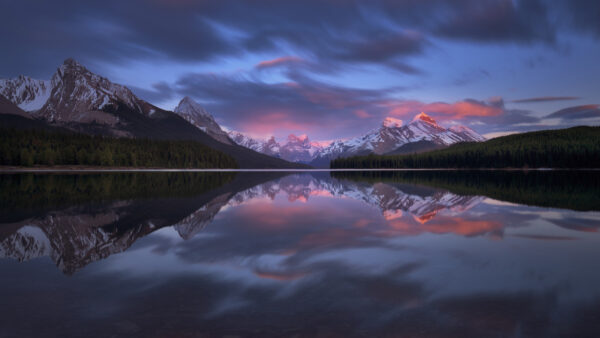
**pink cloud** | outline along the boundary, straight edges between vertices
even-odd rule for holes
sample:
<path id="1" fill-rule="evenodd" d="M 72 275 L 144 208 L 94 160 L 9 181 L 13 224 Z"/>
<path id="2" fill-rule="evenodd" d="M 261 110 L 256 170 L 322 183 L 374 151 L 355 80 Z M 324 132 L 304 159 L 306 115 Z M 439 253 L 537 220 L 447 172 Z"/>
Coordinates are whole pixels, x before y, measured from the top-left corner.
<path id="1" fill-rule="evenodd" d="M 366 111 L 362 109 L 359 109 L 354 111 L 354 115 L 355 115 L 360 118 L 368 118 L 372 116 Z"/>
<path id="2" fill-rule="evenodd" d="M 495 105 L 490 104 L 473 100 L 465 100 L 452 103 L 438 102 L 428 103 L 412 100 L 407 101 L 385 101 L 382 105 L 390 109 L 389 114 L 393 116 L 404 117 L 409 117 L 421 111 L 432 115 L 437 119 L 442 120 L 454 120 L 472 117 L 480 117 L 497 116 L 503 114 L 503 109 Z"/>
<path id="3" fill-rule="evenodd" d="M 258 63 L 255 67 L 258 69 L 262 69 L 274 67 L 287 64 L 298 62 L 303 62 L 303 59 L 300 58 L 295 56 L 283 56 L 285 57 L 281 57 L 269 60 L 265 60 Z"/>
<path id="4" fill-rule="evenodd" d="M 310 141 L 311 145 L 319 147 L 325 147 L 329 145 L 334 141 L 332 140 L 323 140 L 319 141 Z"/>
<path id="5" fill-rule="evenodd" d="M 276 112 L 270 112 L 264 113 L 260 112 L 250 115 L 253 118 L 247 120 L 241 121 L 238 127 L 239 130 L 245 133 L 256 136 L 266 136 L 285 131 L 298 131 L 303 132 L 307 130 L 311 130 L 314 126 L 313 123 L 305 122 L 300 122 L 294 121 L 294 116 L 297 115 L 293 112 L 280 111 Z"/>
<path id="6" fill-rule="evenodd" d="M 404 122 L 400 119 L 395 118 L 391 117 L 386 117 L 383 122 L 384 126 L 389 127 L 401 127 L 403 123 Z"/>

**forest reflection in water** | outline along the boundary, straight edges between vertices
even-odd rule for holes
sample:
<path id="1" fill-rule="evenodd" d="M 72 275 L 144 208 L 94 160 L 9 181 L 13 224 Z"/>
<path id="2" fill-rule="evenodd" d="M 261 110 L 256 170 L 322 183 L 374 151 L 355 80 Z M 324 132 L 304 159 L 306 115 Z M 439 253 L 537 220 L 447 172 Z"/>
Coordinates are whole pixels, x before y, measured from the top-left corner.
<path id="1" fill-rule="evenodd" d="M 174 173 L 36 174 L 0 175 L 0 245 L 1 297 L 8 305 L 0 320 L 0 334 L 13 335 L 140 335 L 318 335 L 535 336 L 583 335 L 599 333 L 597 321 L 589 320 L 600 316 L 599 269 L 600 181 L 596 172 L 536 171 L 412 172 L 256 173 Z"/>

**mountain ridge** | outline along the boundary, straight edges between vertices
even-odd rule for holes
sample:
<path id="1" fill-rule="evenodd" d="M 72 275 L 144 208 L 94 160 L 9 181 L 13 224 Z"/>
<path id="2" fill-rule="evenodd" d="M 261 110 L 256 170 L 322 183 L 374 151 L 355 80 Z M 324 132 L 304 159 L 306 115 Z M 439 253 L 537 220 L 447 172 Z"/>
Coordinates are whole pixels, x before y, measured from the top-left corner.
<path id="1" fill-rule="evenodd" d="M 192 124 L 176 113 L 162 109 L 138 98 L 128 87 L 113 83 L 106 78 L 93 73 L 73 59 L 67 59 L 57 70 L 50 81 L 51 86 L 46 102 L 38 109 L 26 111 L 31 123 L 26 123 L 25 118 L 19 120 L 6 114 L 1 114 L 2 125 L 21 128 L 59 127 L 80 133 L 116 137 L 143 138 L 167 140 L 187 140 L 194 141 L 233 156 L 241 168 L 299 168 L 299 165 L 265 155 L 237 145 L 232 142 L 229 144 L 221 142 Z M 27 91 L 23 90 L 32 80 L 23 76 L 15 79 L 2 80 L 0 91 L 9 95 L 13 104 L 21 103 L 31 108 L 31 101 L 39 105 L 40 98 L 33 94 L 42 92 L 33 90 Z M 15 95 L 26 91 L 26 96 Z M 6 111 L 14 114 L 14 108 Z M 39 84 L 40 79 L 32 82 Z"/>

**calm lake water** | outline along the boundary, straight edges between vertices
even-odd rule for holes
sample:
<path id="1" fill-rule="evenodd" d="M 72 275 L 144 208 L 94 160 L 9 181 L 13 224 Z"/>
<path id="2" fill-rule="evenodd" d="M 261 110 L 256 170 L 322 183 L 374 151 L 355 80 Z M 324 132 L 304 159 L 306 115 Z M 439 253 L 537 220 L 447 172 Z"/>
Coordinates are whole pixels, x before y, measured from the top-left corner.
<path id="1" fill-rule="evenodd" d="M 0 174 L 0 337 L 55 336 L 167 336 L 346 337 L 351 336 L 506 337 L 600 336 L 600 172 L 457 172 L 196 173 L 11 174 Z"/>

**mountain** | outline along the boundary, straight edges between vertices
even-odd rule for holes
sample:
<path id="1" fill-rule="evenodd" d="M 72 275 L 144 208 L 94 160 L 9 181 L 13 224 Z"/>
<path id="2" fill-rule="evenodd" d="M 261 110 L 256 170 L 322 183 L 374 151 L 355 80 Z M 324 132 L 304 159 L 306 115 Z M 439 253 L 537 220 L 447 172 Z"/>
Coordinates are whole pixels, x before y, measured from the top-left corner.
<path id="1" fill-rule="evenodd" d="M 280 157 L 289 161 L 294 162 L 299 162 L 308 163 L 314 158 L 315 154 L 317 154 L 322 150 L 320 146 L 312 144 L 309 139 L 307 135 L 296 136 L 292 134 L 288 136 L 287 142 L 280 147 Z"/>
<path id="2" fill-rule="evenodd" d="M 481 168 L 548 168 L 591 169 L 600 168 L 600 127 L 579 126 L 565 129 L 536 131 L 499 137 L 483 142 L 467 142 L 455 144 L 443 149 L 424 153 L 390 156 L 359 156 L 335 159 L 331 164 L 332 168 Z"/>
<path id="3" fill-rule="evenodd" d="M 261 153 L 276 157 L 280 157 L 279 150 L 280 152 L 280 145 L 273 136 L 265 141 L 255 139 L 244 134 L 236 131 L 230 131 L 229 134 L 230 138 L 237 144 Z"/>
<path id="4" fill-rule="evenodd" d="M 19 116 L 27 119 L 31 119 L 31 116 L 26 112 L 18 106 L 2 95 L 0 95 L 0 114 L 6 114 Z"/>
<path id="5" fill-rule="evenodd" d="M 0 95 L 5 97 L 16 105 L 21 109 L 25 111 L 35 111 L 40 109 L 46 102 L 50 96 L 51 88 L 51 82 L 44 80 L 37 80 L 21 75 L 13 79 L 0 79 Z"/>
<path id="6" fill-rule="evenodd" d="M 384 120 L 380 128 L 374 130 L 363 136 L 344 141 L 340 140 L 335 141 L 321 151 L 310 164 L 317 167 L 327 166 L 331 160 L 341 157 L 360 156 L 374 153 L 379 155 L 395 151 L 401 147 L 413 143 L 426 141 L 429 148 L 436 146 L 442 147 L 461 142 L 483 142 L 485 138 L 466 126 L 458 126 L 447 129 L 441 126 L 431 117 L 424 113 L 419 113 L 408 125 L 402 125 L 402 121 L 389 117 Z M 415 145 L 414 149 L 419 147 Z"/>
<path id="7" fill-rule="evenodd" d="M 445 148 L 445 145 L 441 145 L 436 143 L 432 141 L 424 140 L 420 140 L 422 141 L 418 141 L 405 144 L 390 152 L 385 153 L 385 155 L 400 155 L 418 153 Z"/>
<path id="8" fill-rule="evenodd" d="M 193 125 L 197 127 L 219 141 L 226 144 L 233 144 L 233 141 L 229 137 L 227 133 L 223 131 L 212 115 L 205 110 L 202 106 L 189 97 L 187 96 L 182 99 L 174 110 L 174 112 Z"/>
<path id="9" fill-rule="evenodd" d="M 401 120 L 389 117 L 384 120 L 380 128 L 374 130 L 363 136 L 348 140 L 337 140 L 324 147 L 310 141 L 306 135 L 297 136 L 289 135 L 287 140 L 284 144 L 277 143 L 273 137 L 267 140 L 257 140 L 236 131 L 229 132 L 229 136 L 235 143 L 262 153 L 277 157 L 293 162 L 307 163 L 315 167 L 328 167 L 331 160 L 340 157 L 358 156 L 372 154 L 401 154 L 419 152 L 442 148 L 455 143 L 463 142 L 484 141 L 485 138 L 466 126 L 455 126 L 447 129 L 437 124 L 435 120 L 424 113 L 420 113 L 408 124 L 404 126 Z"/>
<path id="10" fill-rule="evenodd" d="M 23 76 L 10 80 L 1 80 L 0 85 L 0 92 L 14 104 L 28 108 L 28 117 L 32 118 L 32 124 L 24 123 L 23 119 L 15 122 L 15 117 L 3 114 L 0 118 L 2 125 L 36 128 L 40 125 L 58 127 L 82 133 L 111 136 L 173 140 L 192 140 L 221 151 L 233 157 L 241 168 L 298 168 L 298 165 L 264 155 L 235 144 L 218 141 L 219 134 L 211 131 L 217 138 L 210 135 L 208 127 L 206 132 L 187 121 L 196 117 L 190 109 L 191 114 L 176 113 L 161 109 L 135 96 L 127 87 L 112 83 L 107 79 L 91 72 L 73 59 L 67 59 L 57 70 L 50 81 L 32 80 Z M 185 108 L 185 103 L 180 110 Z"/>
<path id="11" fill-rule="evenodd" d="M 322 147 L 317 144 L 310 141 L 307 135 L 302 135 L 298 136 L 291 134 L 289 135 L 286 142 L 281 144 L 272 137 L 266 140 L 258 140 L 236 131 L 229 132 L 230 138 L 237 144 L 243 146 L 261 153 L 276 157 L 281 158 L 287 161 L 301 163 L 308 163 L 314 159 L 322 151 Z"/>

